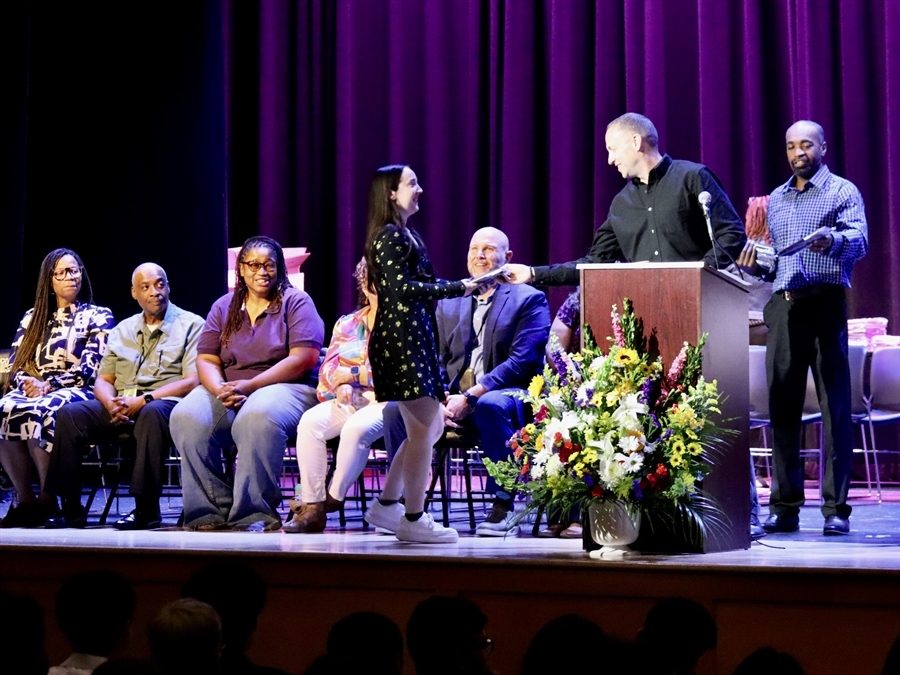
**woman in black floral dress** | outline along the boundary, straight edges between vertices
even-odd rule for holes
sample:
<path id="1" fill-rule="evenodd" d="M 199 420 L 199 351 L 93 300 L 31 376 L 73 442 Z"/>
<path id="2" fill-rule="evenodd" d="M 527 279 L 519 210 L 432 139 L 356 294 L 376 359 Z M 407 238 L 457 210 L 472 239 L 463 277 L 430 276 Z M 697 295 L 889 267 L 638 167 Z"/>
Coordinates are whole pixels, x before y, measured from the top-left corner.
<path id="1" fill-rule="evenodd" d="M 80 258 L 73 250 L 61 248 L 48 253 L 41 266 L 34 308 L 26 311 L 12 344 L 10 384 L 14 389 L 0 399 L 0 461 L 10 477 L 18 495 L 19 505 L 7 513 L 0 527 L 37 527 L 55 510 L 55 500 L 42 493 L 38 500 L 31 490 L 31 463 L 35 463 L 42 492 L 52 448 L 56 411 L 66 403 L 93 399 L 93 385 L 106 344 L 107 333 L 115 324 L 109 309 L 92 304 L 92 291 L 89 278 Z"/>
<path id="2" fill-rule="evenodd" d="M 408 436 L 395 456 L 380 500 L 376 501 L 366 514 L 366 521 L 395 533 L 400 540 L 427 543 L 452 543 L 457 541 L 457 532 L 434 522 L 430 514 L 424 513 L 424 502 L 433 446 L 443 432 L 443 416 L 440 403 L 444 398 L 435 333 L 434 300 L 469 295 L 477 287 L 467 281 L 451 282 L 436 280 L 422 240 L 407 224 L 407 219 L 418 210 L 418 200 L 423 191 L 414 172 L 408 166 L 392 165 L 377 170 L 370 189 L 368 232 L 366 254 L 369 278 L 375 281 L 379 299 L 378 310 L 369 343 L 376 399 L 380 401 L 398 401 Z M 398 501 L 405 487 L 406 509 Z"/>

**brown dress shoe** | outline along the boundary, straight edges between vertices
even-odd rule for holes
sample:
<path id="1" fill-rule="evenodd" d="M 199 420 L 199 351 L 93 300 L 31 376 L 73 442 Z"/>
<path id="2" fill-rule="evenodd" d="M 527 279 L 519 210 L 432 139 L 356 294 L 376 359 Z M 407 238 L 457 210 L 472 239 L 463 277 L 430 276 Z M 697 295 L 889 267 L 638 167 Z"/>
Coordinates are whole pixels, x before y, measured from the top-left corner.
<path id="1" fill-rule="evenodd" d="M 326 491 L 326 498 L 324 503 L 325 509 L 325 513 L 334 513 L 339 511 L 343 508 L 344 502 L 343 500 L 339 500 L 333 497 L 328 493 Z"/>
<path id="2" fill-rule="evenodd" d="M 303 504 L 298 512 L 295 512 L 291 521 L 283 526 L 283 531 L 287 533 L 319 533 L 325 530 L 327 519 L 324 501 L 310 504 Z"/>
<path id="3" fill-rule="evenodd" d="M 566 526 L 560 523 L 547 525 L 547 527 L 539 531 L 537 536 L 540 538 L 559 538 L 563 530 L 565 530 Z"/>
<path id="4" fill-rule="evenodd" d="M 581 523 L 572 523 L 559 534 L 560 538 L 567 539 L 582 539 L 583 535 L 583 528 Z"/>

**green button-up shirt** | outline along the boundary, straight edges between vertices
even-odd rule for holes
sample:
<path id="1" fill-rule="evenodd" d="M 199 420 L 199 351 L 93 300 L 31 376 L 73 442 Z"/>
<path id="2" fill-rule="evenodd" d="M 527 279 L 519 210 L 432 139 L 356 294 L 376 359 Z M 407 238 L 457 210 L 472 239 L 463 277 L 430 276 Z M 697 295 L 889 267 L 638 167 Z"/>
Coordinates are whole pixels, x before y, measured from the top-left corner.
<path id="1" fill-rule="evenodd" d="M 196 372 L 197 343 L 205 321 L 200 316 L 179 308 L 170 302 L 162 323 L 153 331 L 149 330 L 142 312 L 122 321 L 110 332 L 106 351 L 102 359 L 99 371 L 100 375 L 115 375 L 115 387 L 120 396 L 128 386 L 136 386 L 139 393 L 149 393 L 168 383 L 180 380 Z M 179 397 L 165 397 L 170 400 L 179 400 Z"/>

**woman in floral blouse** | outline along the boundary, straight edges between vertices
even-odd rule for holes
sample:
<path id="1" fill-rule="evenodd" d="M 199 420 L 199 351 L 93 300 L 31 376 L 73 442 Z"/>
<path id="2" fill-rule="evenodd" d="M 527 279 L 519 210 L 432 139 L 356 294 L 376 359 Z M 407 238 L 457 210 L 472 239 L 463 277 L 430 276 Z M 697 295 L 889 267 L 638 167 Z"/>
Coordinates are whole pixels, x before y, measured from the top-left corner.
<path id="1" fill-rule="evenodd" d="M 321 403 L 305 412 L 297 428 L 296 448 L 301 481 L 302 501 L 291 500 L 291 508 L 294 513 L 292 521 L 284 525 L 283 531 L 290 533 L 311 533 L 324 531 L 327 521 L 326 513 L 340 510 L 348 490 L 365 467 L 371 443 L 383 434 L 383 403 L 376 401 L 368 353 L 368 342 L 378 307 L 378 297 L 368 280 L 365 258 L 357 265 L 354 275 L 359 287 L 361 308 L 355 312 L 341 317 L 335 325 L 331 340 L 319 372 L 318 397 Z M 327 456 L 326 441 L 339 435 L 340 439 L 330 491 L 326 490 Z"/>
<path id="2" fill-rule="evenodd" d="M 109 309 L 92 304 L 92 289 L 88 275 L 80 258 L 73 250 L 61 248 L 48 253 L 41 266 L 34 307 L 26 312 L 17 331 L 12 347 L 11 366 L 14 370 L 10 379 L 12 391 L 0 399 L 0 461 L 11 479 L 18 495 L 19 505 L 10 509 L 1 527 L 38 527 L 55 511 L 55 500 L 42 493 L 52 447 L 56 411 L 66 403 L 93 399 L 93 385 L 101 358 L 106 348 L 107 333 L 115 324 Z M 39 498 L 31 490 L 31 461 L 36 465 L 41 489 Z"/>

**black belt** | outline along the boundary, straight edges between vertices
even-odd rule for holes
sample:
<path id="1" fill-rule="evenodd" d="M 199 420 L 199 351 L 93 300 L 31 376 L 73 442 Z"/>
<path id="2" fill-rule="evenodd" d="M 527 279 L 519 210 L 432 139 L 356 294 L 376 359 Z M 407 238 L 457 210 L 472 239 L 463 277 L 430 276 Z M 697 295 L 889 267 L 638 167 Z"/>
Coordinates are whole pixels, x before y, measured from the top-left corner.
<path id="1" fill-rule="evenodd" d="M 777 291 L 776 293 L 782 295 L 786 301 L 793 301 L 844 290 L 843 286 L 835 284 L 816 284 L 795 289 Z"/>

